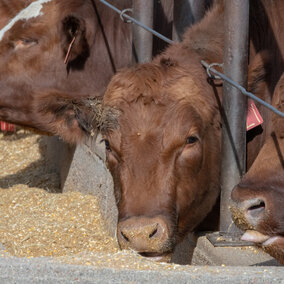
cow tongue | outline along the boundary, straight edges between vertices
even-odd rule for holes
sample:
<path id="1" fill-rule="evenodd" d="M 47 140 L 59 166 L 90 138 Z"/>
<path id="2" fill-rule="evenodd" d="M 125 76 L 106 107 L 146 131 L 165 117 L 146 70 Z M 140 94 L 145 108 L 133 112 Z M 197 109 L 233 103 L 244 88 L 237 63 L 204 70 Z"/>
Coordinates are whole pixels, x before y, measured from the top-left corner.
<path id="1" fill-rule="evenodd" d="M 257 231 L 252 230 L 248 230 L 242 235 L 241 240 L 246 241 L 258 243 L 262 243 L 266 241 L 271 237 L 266 235 L 265 235 Z"/>

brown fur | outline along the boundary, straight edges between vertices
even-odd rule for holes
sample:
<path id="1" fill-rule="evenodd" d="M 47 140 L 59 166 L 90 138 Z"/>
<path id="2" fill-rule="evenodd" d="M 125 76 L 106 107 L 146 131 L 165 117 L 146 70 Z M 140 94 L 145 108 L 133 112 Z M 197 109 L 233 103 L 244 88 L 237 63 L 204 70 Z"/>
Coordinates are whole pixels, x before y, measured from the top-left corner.
<path id="1" fill-rule="evenodd" d="M 155 58 L 152 62 L 124 70 L 115 75 L 108 87 L 104 99 L 104 104 L 119 110 L 121 114 L 118 120 L 119 128 L 109 132 L 105 136 L 108 153 L 107 157 L 110 169 L 114 178 L 119 211 L 120 224 L 132 218 L 138 223 L 137 215 L 151 218 L 162 215 L 167 224 L 168 238 L 164 247 L 158 249 L 160 254 L 172 249 L 177 241 L 198 225 L 211 209 L 219 193 L 220 148 L 220 115 L 217 101 L 222 99 L 222 90 L 209 84 L 205 72 L 200 63 L 201 58 L 210 62 L 222 62 L 224 34 L 223 25 L 223 4 L 217 2 L 202 21 L 188 30 L 182 43 L 172 45 L 161 55 Z M 258 76 L 250 75 L 250 88 L 256 88 L 255 82 L 262 82 L 264 87 L 255 93 L 270 102 L 273 96 L 275 85 L 283 70 L 283 65 L 279 42 L 284 42 L 280 18 L 284 11 L 283 1 L 251 1 L 251 19 L 250 26 L 251 42 L 250 61 L 266 62 L 264 54 L 269 53 L 269 64 L 263 64 L 264 73 L 256 72 Z M 267 110 L 260 107 L 261 112 L 265 119 L 262 135 L 250 131 L 250 141 L 248 149 L 248 162 L 251 155 L 255 157 L 264 143 L 265 135 L 269 130 L 271 115 Z M 198 139 L 191 144 L 186 143 L 189 136 L 194 136 Z M 256 140 L 260 137 L 261 142 Z"/>
<path id="2" fill-rule="evenodd" d="M 71 106 L 75 99 L 91 97 L 101 97 L 109 80 L 117 69 L 128 65 L 131 61 L 131 30 L 129 25 L 125 25 L 120 19 L 118 15 L 97 0 L 54 0 L 43 5 L 43 16 L 24 21 L 18 21 L 4 36 L 0 44 L 0 119 L 13 123 L 33 128 L 63 137 L 67 142 L 78 143 L 86 133 L 84 128 L 76 119 L 76 114 Z M 22 9 L 32 2 L 24 0 L 0 0 L 0 29 Z M 64 65 L 64 59 L 73 36 L 77 36 L 70 54 L 68 64 Z M 131 5 L 131 0 L 114 1 L 119 8 L 125 8 Z"/>

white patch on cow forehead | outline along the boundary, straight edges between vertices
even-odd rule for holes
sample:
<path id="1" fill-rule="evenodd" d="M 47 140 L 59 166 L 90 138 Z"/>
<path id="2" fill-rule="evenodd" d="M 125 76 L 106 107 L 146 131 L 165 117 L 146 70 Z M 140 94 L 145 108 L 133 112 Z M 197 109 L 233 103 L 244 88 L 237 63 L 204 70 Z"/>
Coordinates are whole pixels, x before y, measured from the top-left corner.
<path id="1" fill-rule="evenodd" d="M 29 19 L 43 15 L 42 11 L 41 13 L 42 5 L 42 4 L 53 1 L 51 0 L 38 0 L 31 3 L 31 4 L 24 9 L 19 12 L 14 18 L 10 20 L 8 24 L 0 30 L 0 41 L 1 41 L 5 33 L 6 32 L 11 29 L 16 22 L 20 20 L 29 20 Z"/>

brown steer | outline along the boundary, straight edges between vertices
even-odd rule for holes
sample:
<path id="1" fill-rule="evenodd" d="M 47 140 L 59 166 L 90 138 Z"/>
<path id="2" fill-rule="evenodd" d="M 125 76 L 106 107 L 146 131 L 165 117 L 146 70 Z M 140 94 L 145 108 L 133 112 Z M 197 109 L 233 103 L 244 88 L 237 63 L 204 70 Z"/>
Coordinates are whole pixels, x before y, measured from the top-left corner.
<path id="1" fill-rule="evenodd" d="M 77 121 L 78 115 L 76 111 L 78 106 L 83 107 L 84 103 L 81 99 L 91 96 L 96 97 L 103 93 L 108 82 L 117 69 L 129 64 L 131 57 L 131 28 L 122 21 L 118 15 L 96 0 L 0 0 L 0 119 L 9 122 L 29 127 L 52 134 L 59 135 L 67 141 L 74 143 L 80 141 L 86 129 L 81 126 L 88 128 L 88 124 L 97 124 L 97 117 L 91 117 L 89 121 L 80 121 L 81 127 Z M 131 0 L 121 0 L 114 3 L 121 9 L 131 6 Z"/>
<path id="2" fill-rule="evenodd" d="M 220 130 L 220 117 L 217 103 L 212 88 L 207 81 L 207 76 L 200 64 L 200 60 L 204 59 L 203 52 L 214 60 L 218 60 L 214 54 L 221 56 L 222 51 L 223 33 L 217 26 L 222 23 L 223 7 L 216 5 L 201 23 L 188 31 L 182 43 L 173 45 L 151 63 L 141 65 L 119 72 L 112 80 L 104 96 L 104 105 L 120 110 L 119 127 L 105 134 L 108 164 L 114 179 L 119 212 L 118 239 L 122 248 L 131 248 L 147 256 L 162 257 L 171 252 L 175 245 L 188 232 L 193 230 L 205 217 L 211 209 L 219 194 Z M 214 36 L 216 43 L 210 46 L 211 40 L 208 34 Z"/>
<path id="3" fill-rule="evenodd" d="M 133 249 L 147 256 L 161 257 L 172 251 L 176 243 L 201 222 L 211 209 L 215 202 L 219 193 L 220 143 L 220 120 L 219 101 L 222 96 L 222 89 L 211 85 L 200 63 L 202 59 L 210 62 L 222 62 L 224 34 L 223 21 L 223 4 L 218 1 L 201 22 L 188 30 L 182 43 L 174 44 L 152 62 L 124 70 L 115 75 L 108 87 L 104 99 L 105 106 L 110 106 L 120 111 L 117 128 L 105 134 L 108 164 L 114 178 L 119 214 L 117 234 L 121 247 Z M 252 89 L 264 81 L 265 86 L 258 95 L 270 102 L 276 84 L 283 71 L 283 64 L 279 45 L 284 43 L 282 24 L 284 1 L 261 1 L 251 1 L 251 13 L 250 32 L 251 36 L 250 61 L 264 62 L 263 56 L 269 55 L 269 64 L 263 65 L 267 76 L 252 68 L 252 75 L 255 80 Z M 252 163 L 263 145 L 263 135 L 256 130 L 249 133 L 248 158 L 248 166 Z M 268 113 L 260 107 L 264 119 L 263 134 L 267 131 L 271 120 Z"/>

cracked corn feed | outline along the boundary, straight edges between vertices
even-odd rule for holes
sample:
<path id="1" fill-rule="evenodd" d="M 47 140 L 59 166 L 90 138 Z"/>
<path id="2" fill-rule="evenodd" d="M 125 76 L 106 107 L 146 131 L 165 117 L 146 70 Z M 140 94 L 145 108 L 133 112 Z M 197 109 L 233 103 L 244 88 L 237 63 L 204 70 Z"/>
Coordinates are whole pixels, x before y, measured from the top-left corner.
<path id="1" fill-rule="evenodd" d="M 58 177 L 53 173 L 46 173 L 44 157 L 45 145 L 41 136 L 20 130 L 17 134 L 7 135 L 0 133 L 0 238 L 0 242 L 8 253 L 15 256 L 29 257 L 44 256 L 59 256 L 78 253 L 82 251 L 111 252 L 117 252 L 118 248 L 117 244 L 104 230 L 98 204 L 96 197 L 73 192 L 61 194 L 49 193 L 58 191 Z"/>

